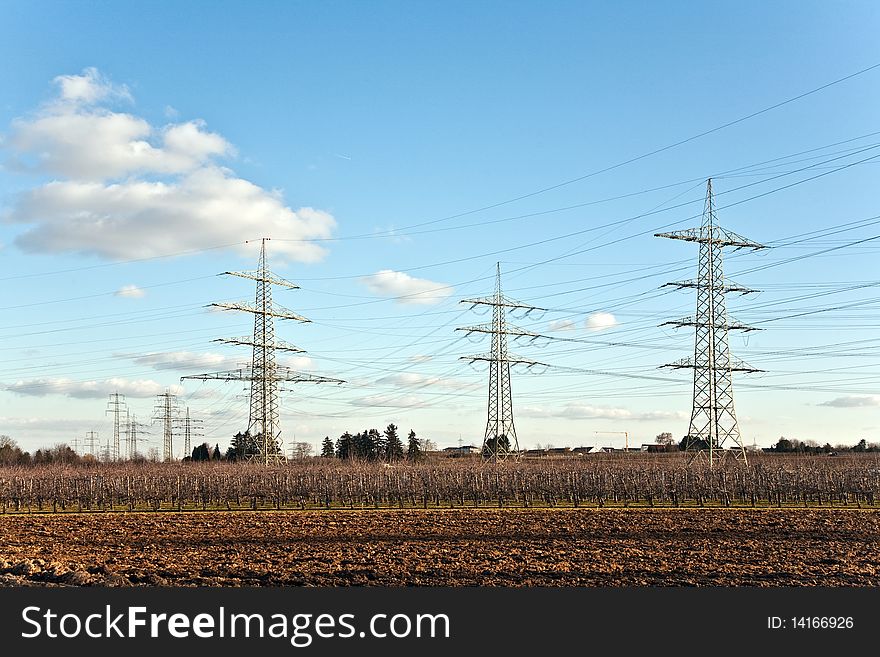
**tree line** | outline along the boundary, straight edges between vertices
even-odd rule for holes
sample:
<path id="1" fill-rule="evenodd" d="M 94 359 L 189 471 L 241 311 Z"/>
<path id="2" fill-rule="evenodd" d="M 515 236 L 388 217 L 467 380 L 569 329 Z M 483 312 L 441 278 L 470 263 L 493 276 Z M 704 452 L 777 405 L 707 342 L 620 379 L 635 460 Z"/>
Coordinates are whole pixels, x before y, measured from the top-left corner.
<path id="1" fill-rule="evenodd" d="M 398 427 L 391 422 L 381 434 L 377 429 L 371 429 L 355 434 L 345 432 L 334 442 L 327 436 L 323 441 L 321 454 L 322 458 L 334 458 L 346 460 L 355 460 L 393 462 L 404 460 L 411 462 L 416 462 L 422 459 L 425 449 L 414 430 L 410 430 L 405 447 L 398 433 Z"/>

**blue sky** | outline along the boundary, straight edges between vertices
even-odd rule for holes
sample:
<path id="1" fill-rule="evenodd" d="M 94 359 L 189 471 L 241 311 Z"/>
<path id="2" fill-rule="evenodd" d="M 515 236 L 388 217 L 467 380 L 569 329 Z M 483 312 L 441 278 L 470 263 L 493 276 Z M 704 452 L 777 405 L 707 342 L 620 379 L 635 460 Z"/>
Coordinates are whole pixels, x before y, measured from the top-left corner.
<path id="1" fill-rule="evenodd" d="M 255 252 L 243 242 L 271 235 L 270 263 L 303 289 L 277 292 L 276 301 L 314 320 L 309 324 L 278 323 L 278 336 L 308 350 L 294 367 L 348 381 L 345 386 L 297 387 L 283 397 L 283 439 L 311 441 L 393 422 L 443 446 L 481 441 L 485 424 L 486 376 L 458 358 L 489 349 L 453 329 L 484 321 L 459 300 L 491 293 L 496 260 L 500 260 L 507 294 L 550 311 L 514 322 L 564 340 L 510 348 L 556 367 L 540 375 L 517 373 L 513 382 L 517 430 L 522 446 L 622 444 L 625 430 L 633 443 L 650 442 L 661 432 L 686 433 L 692 387 L 688 373 L 657 368 L 693 352 L 692 333 L 657 325 L 693 313 L 693 294 L 659 286 L 696 275 L 696 246 L 652 237 L 655 232 L 698 225 L 706 177 L 713 176 L 721 224 L 773 248 L 758 253 L 730 252 L 725 267 L 731 279 L 764 292 L 727 301 L 732 316 L 767 330 L 731 337 L 732 352 L 765 373 L 735 378 L 737 409 L 745 442 L 769 445 L 781 436 L 834 442 L 880 441 L 880 372 L 878 240 L 854 243 L 880 234 L 874 197 L 880 151 L 880 67 L 646 158 L 591 175 L 786 101 L 880 62 L 880 9 L 872 2 L 565 3 L 561 2 L 88 3 L 3 2 L 0 84 L 0 309 L 0 429 L 29 449 L 82 438 L 89 429 L 110 436 L 106 395 L 119 389 L 141 421 L 150 420 L 156 392 L 181 384 L 180 375 L 231 368 L 249 359 L 248 351 L 211 341 L 251 332 L 248 316 L 207 311 L 206 303 L 252 298 L 250 283 L 215 274 L 254 267 Z M 184 381 L 180 401 L 205 421 L 206 438 L 222 445 L 246 423 L 247 403 L 241 385 Z"/>

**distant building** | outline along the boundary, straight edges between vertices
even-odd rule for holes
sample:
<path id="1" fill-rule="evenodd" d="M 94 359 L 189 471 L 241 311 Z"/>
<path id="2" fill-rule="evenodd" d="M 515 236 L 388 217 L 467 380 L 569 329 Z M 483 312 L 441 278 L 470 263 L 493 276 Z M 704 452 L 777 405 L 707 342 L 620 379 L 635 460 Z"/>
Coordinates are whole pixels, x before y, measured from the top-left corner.
<path id="1" fill-rule="evenodd" d="M 479 453 L 479 448 L 472 445 L 466 445 L 462 446 L 456 446 L 444 448 L 443 451 L 444 455 L 451 457 L 455 457 Z"/>
<path id="2" fill-rule="evenodd" d="M 679 451 L 679 448 L 677 444 L 668 445 L 660 444 L 643 444 L 641 447 L 641 451 L 653 453 L 662 452 L 672 452 Z"/>

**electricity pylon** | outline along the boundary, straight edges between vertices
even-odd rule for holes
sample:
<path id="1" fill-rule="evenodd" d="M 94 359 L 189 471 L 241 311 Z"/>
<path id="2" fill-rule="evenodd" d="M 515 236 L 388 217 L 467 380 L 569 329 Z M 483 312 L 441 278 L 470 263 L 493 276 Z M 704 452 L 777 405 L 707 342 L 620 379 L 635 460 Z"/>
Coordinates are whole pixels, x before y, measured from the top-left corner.
<path id="1" fill-rule="evenodd" d="M 254 331 L 252 339 L 247 337 L 215 340 L 221 342 L 252 347 L 252 362 L 249 368 L 181 377 L 187 379 L 234 381 L 247 381 L 251 382 L 249 419 L 244 450 L 246 458 L 267 464 L 285 462 L 285 458 L 280 439 L 279 391 L 281 382 L 298 383 L 345 383 L 341 380 L 299 372 L 276 364 L 275 351 L 305 353 L 302 349 L 275 337 L 274 318 L 307 322 L 311 321 L 272 302 L 272 285 L 298 290 L 298 285 L 276 276 L 266 266 L 266 243 L 270 238 L 262 238 L 257 271 L 223 273 L 256 281 L 256 296 L 254 305 L 243 303 L 215 303 L 210 305 L 221 309 L 248 312 L 254 314 Z"/>
<path id="2" fill-rule="evenodd" d="M 149 433 L 146 430 L 147 425 L 137 422 L 136 417 L 133 413 L 129 416 L 127 412 L 127 438 L 126 442 L 127 452 L 127 458 L 132 461 L 138 456 L 137 445 L 138 441 L 143 439 L 138 437 L 138 433 Z"/>
<path id="3" fill-rule="evenodd" d="M 460 357 L 471 362 L 489 362 L 488 416 L 482 449 L 483 459 L 496 461 L 520 457 L 520 450 L 514 423 L 512 395 L 510 376 L 511 365 L 524 365 L 528 368 L 544 364 L 509 353 L 507 347 L 507 337 L 536 339 L 544 336 L 507 324 L 507 313 L 516 310 L 528 312 L 542 309 L 512 300 L 503 294 L 501 284 L 500 263 L 496 263 L 495 293 L 490 297 L 466 299 L 460 303 L 470 303 L 474 307 L 481 305 L 492 307 L 492 324 L 456 328 L 469 334 L 484 333 L 492 336 L 491 352 L 487 354 Z"/>
<path id="4" fill-rule="evenodd" d="M 184 457 L 192 456 L 192 447 L 191 440 L 193 436 L 201 436 L 205 435 L 200 430 L 203 421 L 200 419 L 191 418 L 189 406 L 186 406 L 185 417 L 180 419 L 182 426 L 178 431 L 180 433 L 181 429 L 184 436 Z"/>
<path id="5" fill-rule="evenodd" d="M 695 346 L 693 359 L 686 358 L 662 367 L 693 369 L 694 373 L 692 414 L 685 442 L 686 449 L 692 452 L 692 458 L 706 454 L 710 468 L 724 457 L 724 444 L 728 439 L 733 440 L 736 457 L 746 463 L 747 458 L 735 413 L 732 382 L 732 372 L 761 372 L 730 355 L 728 332 L 732 330 L 750 331 L 759 330 L 728 318 L 724 294 L 732 292 L 748 294 L 756 291 L 725 281 L 723 270 L 723 247 L 759 250 L 767 247 L 722 228 L 716 222 L 711 178 L 709 179 L 701 227 L 654 235 L 656 236 L 699 243 L 698 279 L 665 284 L 679 289 L 695 288 L 697 292 L 696 316 L 667 322 L 660 325 L 691 326 L 695 327 Z"/>
<path id="6" fill-rule="evenodd" d="M 94 431 L 90 431 L 86 433 L 85 444 L 89 454 L 96 458 L 98 457 L 97 447 L 98 443 L 97 441 L 98 433 Z"/>
<path id="7" fill-rule="evenodd" d="M 119 461 L 122 455 L 120 449 L 120 436 L 121 432 L 120 423 L 121 410 L 126 404 L 123 396 L 116 392 L 109 395 L 110 399 L 105 414 L 109 413 L 113 413 L 113 438 L 111 455 L 112 461 Z"/>
<path id="8" fill-rule="evenodd" d="M 179 411 L 176 395 L 167 390 L 163 393 L 157 395 L 157 402 L 154 412 L 153 421 L 162 421 L 163 427 L 163 450 L 162 457 L 163 461 L 169 462 L 173 460 L 173 445 L 174 425 L 175 418 L 179 415 Z"/>

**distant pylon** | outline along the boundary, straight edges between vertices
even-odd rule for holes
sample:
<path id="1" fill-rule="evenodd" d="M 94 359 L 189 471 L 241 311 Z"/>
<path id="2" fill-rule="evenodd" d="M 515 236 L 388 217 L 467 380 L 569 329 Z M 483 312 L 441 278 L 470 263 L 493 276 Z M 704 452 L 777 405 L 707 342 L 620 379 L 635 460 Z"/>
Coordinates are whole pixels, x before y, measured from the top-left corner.
<path id="1" fill-rule="evenodd" d="M 192 435 L 191 430 L 191 421 L 189 409 L 187 406 L 186 410 L 185 425 L 184 432 L 185 436 L 184 447 L 184 457 L 189 456 L 192 454 L 191 440 Z"/>
<path id="2" fill-rule="evenodd" d="M 483 333 L 492 335 L 491 353 L 461 357 L 472 362 L 484 361 L 489 363 L 488 415 L 482 450 L 483 459 L 496 461 L 519 457 L 520 450 L 514 422 L 512 394 L 510 376 L 511 365 L 523 364 L 528 368 L 545 364 L 510 354 L 507 347 L 507 337 L 527 337 L 533 340 L 542 336 L 508 324 L 506 314 L 511 311 L 520 310 L 527 312 L 542 309 L 510 299 L 502 293 L 500 263 L 496 263 L 495 294 L 490 297 L 466 299 L 460 303 L 470 303 L 474 308 L 478 305 L 492 306 L 492 324 L 457 328 L 468 333 Z"/>
<path id="3" fill-rule="evenodd" d="M 184 438 L 184 457 L 192 456 L 192 437 L 197 436 L 201 436 L 204 434 L 200 431 L 203 420 L 192 418 L 190 414 L 190 409 L 187 405 L 185 412 L 185 417 L 180 420 L 181 427 Z"/>
<path id="4" fill-rule="evenodd" d="M 137 422 L 136 417 L 133 413 L 127 424 L 128 428 L 127 435 L 127 456 L 129 460 L 134 460 L 139 454 L 137 447 L 139 440 L 145 440 L 138 437 L 140 433 L 149 433 L 146 430 L 147 425 Z"/>
<path id="5" fill-rule="evenodd" d="M 94 457 L 97 458 L 98 456 L 97 448 L 98 444 L 97 439 L 98 433 L 94 431 L 90 431 L 86 433 L 86 437 L 85 441 L 86 445 L 85 449 Z"/>
<path id="6" fill-rule="evenodd" d="M 723 271 L 723 247 L 762 249 L 767 247 L 726 230 L 716 223 L 712 184 L 709 178 L 701 228 L 655 234 L 655 236 L 700 243 L 698 274 L 697 280 L 671 283 L 666 284 L 679 288 L 697 288 L 696 316 L 666 323 L 660 325 L 695 326 L 695 346 L 693 359 L 687 358 L 662 367 L 694 369 L 692 414 L 685 442 L 686 449 L 695 456 L 706 455 L 710 467 L 724 457 L 724 442 L 729 439 L 733 441 L 737 458 L 747 461 L 746 451 L 742 441 L 734 406 L 732 372 L 761 372 L 731 357 L 727 332 L 731 330 L 753 331 L 758 329 L 728 319 L 724 294 L 731 292 L 746 294 L 756 291 L 725 281 Z"/>
<path id="7" fill-rule="evenodd" d="M 173 452 L 174 421 L 179 413 L 176 395 L 167 390 L 163 393 L 157 395 L 157 403 L 154 412 L 154 421 L 161 421 L 163 426 L 163 445 L 162 460 L 168 462 L 174 459 Z"/>
<path id="8" fill-rule="evenodd" d="M 279 350 L 304 354 L 304 350 L 275 338 L 274 318 L 310 322 L 306 318 L 273 304 L 272 297 L 272 286 L 276 285 L 296 290 L 298 285 L 276 276 L 267 268 L 266 243 L 270 238 L 262 238 L 258 267 L 255 272 L 225 272 L 223 273 L 256 281 L 256 293 L 255 304 L 235 303 L 215 303 L 209 305 L 228 310 L 248 312 L 254 314 L 254 329 L 253 338 L 246 337 L 216 340 L 221 342 L 252 347 L 252 362 L 249 368 L 181 377 L 187 379 L 235 381 L 251 381 L 249 419 L 246 435 L 248 443 L 244 446 L 245 458 L 268 464 L 286 461 L 281 442 L 279 391 L 281 382 L 300 383 L 345 383 L 337 379 L 297 372 L 288 367 L 281 367 L 276 364 L 275 352 Z"/>
<path id="9" fill-rule="evenodd" d="M 124 396 L 116 392 L 109 395 L 108 408 L 105 413 L 113 413 L 113 438 L 110 458 L 114 461 L 121 460 L 120 440 L 121 428 L 120 418 L 122 409 L 125 405 Z"/>

